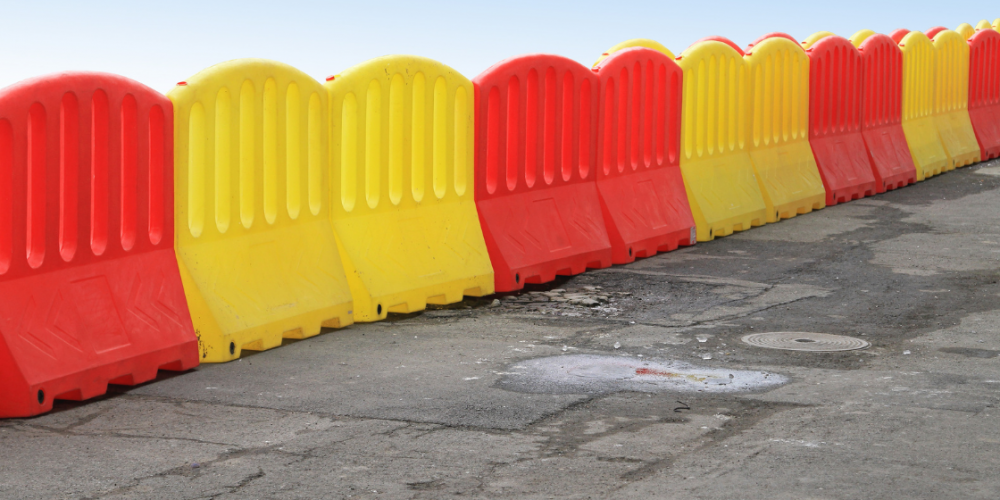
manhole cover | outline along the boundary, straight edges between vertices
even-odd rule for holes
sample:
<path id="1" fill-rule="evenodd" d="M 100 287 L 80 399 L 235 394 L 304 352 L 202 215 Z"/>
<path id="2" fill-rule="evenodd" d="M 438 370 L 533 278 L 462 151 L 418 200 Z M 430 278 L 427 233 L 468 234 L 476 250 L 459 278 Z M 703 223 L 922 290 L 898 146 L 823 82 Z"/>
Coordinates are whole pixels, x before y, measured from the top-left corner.
<path id="1" fill-rule="evenodd" d="M 863 340 L 846 336 L 820 333 L 804 332 L 772 332 L 752 334 L 742 337 L 742 341 L 753 346 L 774 349 L 819 352 L 845 351 L 868 348 L 871 344 Z"/>

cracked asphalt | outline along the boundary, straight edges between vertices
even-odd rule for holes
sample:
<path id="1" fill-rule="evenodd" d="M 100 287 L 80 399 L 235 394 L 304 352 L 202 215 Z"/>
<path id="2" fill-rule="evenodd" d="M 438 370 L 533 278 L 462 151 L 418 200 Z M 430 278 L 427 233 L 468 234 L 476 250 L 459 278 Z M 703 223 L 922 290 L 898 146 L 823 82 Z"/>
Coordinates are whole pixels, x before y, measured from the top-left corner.
<path id="1" fill-rule="evenodd" d="M 338 330 L 219 365 L 208 365 L 134 388 L 111 386 L 108 396 L 81 403 L 58 402 L 54 412 L 34 418 L 0 421 L 0 498 L 170 498 L 581 498 L 752 499 L 996 499 L 1000 482 L 1000 161 L 959 169 L 909 187 L 606 270 L 594 271 L 514 294 L 494 296 Z M 535 383 L 519 362 L 568 355 L 603 355 L 631 362 L 684 363 L 705 369 L 744 370 L 782 375 L 788 382 L 775 387 L 730 393 L 608 390 L 522 389 Z M 869 349 L 836 353 L 810 353 L 754 348 L 741 342 L 742 335 L 770 331 L 805 331 L 855 336 L 872 343 Z"/>

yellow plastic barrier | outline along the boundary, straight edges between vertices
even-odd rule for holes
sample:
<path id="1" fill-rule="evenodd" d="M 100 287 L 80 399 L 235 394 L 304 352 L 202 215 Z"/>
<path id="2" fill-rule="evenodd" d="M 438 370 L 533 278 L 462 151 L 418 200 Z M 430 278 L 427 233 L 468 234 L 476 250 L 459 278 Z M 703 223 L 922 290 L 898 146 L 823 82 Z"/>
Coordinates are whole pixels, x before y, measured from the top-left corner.
<path id="1" fill-rule="evenodd" d="M 971 121 L 968 109 L 969 69 L 970 48 L 965 38 L 958 32 L 946 30 L 935 35 L 933 42 L 936 60 L 936 73 L 934 108 L 934 121 L 937 126 L 943 146 L 950 159 L 951 168 L 963 167 L 978 162 L 981 158 L 979 145 Z"/>
<path id="2" fill-rule="evenodd" d="M 801 42 L 802 49 L 808 49 L 814 44 L 820 40 L 826 37 L 831 36 L 837 36 L 833 33 L 828 31 L 821 31 L 814 33 Z"/>
<path id="3" fill-rule="evenodd" d="M 747 112 L 748 92 L 746 64 L 739 53 L 727 44 L 717 41 L 705 41 L 691 46 L 682 55 L 679 62 L 684 72 L 682 113 L 680 166 L 688 198 L 696 224 L 697 241 L 705 241 L 764 224 L 766 219 L 765 206 L 746 146 L 748 130 Z"/>
<path id="4" fill-rule="evenodd" d="M 971 36 L 975 34 L 976 29 L 968 23 L 961 23 L 954 31 L 961 35 L 964 40 L 968 40 Z"/>
<path id="5" fill-rule="evenodd" d="M 936 61 L 934 45 L 923 33 L 914 31 L 909 33 L 900 41 L 899 45 L 903 54 L 902 125 L 916 170 L 917 180 L 921 181 L 928 177 L 939 174 L 953 168 L 941 142 L 933 116 Z"/>
<path id="6" fill-rule="evenodd" d="M 984 20 L 979 21 L 975 27 L 976 30 L 991 29 L 992 29 L 992 26 L 989 21 L 984 19 Z"/>
<path id="7" fill-rule="evenodd" d="M 266 60 L 244 59 L 219 64 L 200 72 L 168 93 L 175 111 L 175 180 L 176 250 L 183 283 L 204 362 L 220 362 L 238 358 L 242 350 L 263 350 L 279 346 L 283 338 L 303 338 L 318 334 L 322 326 L 341 327 L 352 323 L 352 298 L 328 220 L 330 207 L 326 169 L 326 95 L 320 83 L 290 66 Z"/>
<path id="8" fill-rule="evenodd" d="M 767 209 L 767 222 L 774 222 L 825 207 L 826 194 L 808 138 L 809 88 L 809 57 L 797 43 L 786 38 L 772 37 L 754 46 L 745 57 L 749 74 L 750 99 L 748 108 L 751 115 L 749 152 Z"/>
<path id="9" fill-rule="evenodd" d="M 877 33 L 872 30 L 866 29 L 862 29 L 853 34 L 849 39 L 853 45 L 857 48 L 869 37 Z"/>
<path id="10" fill-rule="evenodd" d="M 472 83 L 456 71 L 438 62 L 414 56 L 391 56 L 374 59 L 351 68 L 324 84 L 330 101 L 331 135 L 330 147 L 333 209 L 330 218 L 355 302 L 355 321 L 374 321 L 385 317 L 388 312 L 407 313 L 425 309 L 427 304 L 444 304 L 462 301 L 463 295 L 484 296 L 494 292 L 494 277 L 474 201 L 474 91 Z"/>
<path id="11" fill-rule="evenodd" d="M 605 59 L 615 52 L 628 48 L 635 47 L 644 47 L 659 51 L 672 59 L 675 59 L 674 54 L 667 48 L 658 42 L 650 39 L 631 39 L 620 43 L 612 47 L 603 53 L 599 58 L 592 66 L 595 67 L 601 63 Z"/>
<path id="12" fill-rule="evenodd" d="M 992 28 L 997 31 L 1000 32 L 1000 18 L 996 18 L 992 23 Z"/>

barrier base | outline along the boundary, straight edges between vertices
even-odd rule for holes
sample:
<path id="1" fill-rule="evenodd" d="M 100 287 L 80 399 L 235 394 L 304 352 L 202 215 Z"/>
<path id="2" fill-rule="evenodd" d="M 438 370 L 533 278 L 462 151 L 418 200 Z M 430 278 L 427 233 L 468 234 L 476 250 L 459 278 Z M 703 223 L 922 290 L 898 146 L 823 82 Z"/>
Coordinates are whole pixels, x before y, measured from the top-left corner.
<path id="1" fill-rule="evenodd" d="M 916 180 L 921 181 L 932 176 L 940 174 L 951 169 L 951 162 L 941 142 L 936 126 L 932 117 L 926 117 L 903 121 L 902 125 L 907 143 L 911 153 L 916 172 Z"/>
<path id="2" fill-rule="evenodd" d="M 770 223 L 820 209 L 825 208 L 826 192 L 807 139 L 759 148 L 750 152 L 750 156 L 766 207 L 766 222 Z"/>
<path id="3" fill-rule="evenodd" d="M 299 339 L 318 335 L 323 327 L 344 327 L 353 323 L 351 294 L 343 268 L 334 253 L 336 242 L 327 220 L 318 219 L 311 222 L 236 236 L 227 235 L 211 240 L 189 244 L 177 250 L 177 257 L 192 319 L 199 339 L 201 362 L 224 362 L 239 358 L 242 350 L 260 351 L 280 346 L 283 338 Z"/>
<path id="4" fill-rule="evenodd" d="M 473 200 L 465 200 L 450 203 L 432 204 L 414 209 L 402 209 L 348 217 L 333 221 L 337 244 L 354 300 L 354 322 L 369 322 L 384 319 L 388 313 L 409 313 L 425 309 L 427 304 L 447 304 L 461 301 L 464 296 L 485 296 L 493 293 L 493 274 L 485 244 L 482 238 Z"/>
<path id="5" fill-rule="evenodd" d="M 0 417 L 29 417 L 51 410 L 54 399 L 84 400 L 106 393 L 108 384 L 133 385 L 153 380 L 159 369 L 181 371 L 196 367 L 199 361 L 197 343 L 177 273 L 173 250 L 168 248 L 104 262 L 63 269 L 0 283 L 0 400 Z"/>
<path id="6" fill-rule="evenodd" d="M 525 283 L 542 283 L 554 280 L 556 275 L 576 275 L 589 268 L 596 269 L 609 267 L 612 263 L 611 245 L 602 216 L 596 185 L 593 181 L 515 193 L 507 196 L 477 201 L 477 207 L 486 243 L 494 269 L 496 291 L 503 292 L 522 289 Z"/>
<path id="7" fill-rule="evenodd" d="M 697 241 L 710 241 L 717 237 L 727 236 L 736 231 L 740 231 L 763 225 L 766 220 L 766 207 L 754 171 L 750 158 L 745 152 L 681 161 L 681 172 L 696 227 Z"/>
<path id="8" fill-rule="evenodd" d="M 825 202 L 827 206 L 858 199 L 875 194 L 876 184 L 869 158 L 860 132 L 856 132 L 832 136 L 809 139 L 826 193 Z"/>
<path id="9" fill-rule="evenodd" d="M 626 175 L 597 180 L 597 185 L 602 210 L 612 248 L 612 263 L 624 264 L 662 252 L 674 250 L 680 245 L 691 245 L 695 243 L 694 224 L 679 168 L 668 167 L 654 170 L 639 171 Z"/>
<path id="10" fill-rule="evenodd" d="M 981 153 L 967 110 L 959 110 L 935 116 L 942 143 L 950 160 L 951 169 L 967 166 L 980 161 Z"/>
<path id="11" fill-rule="evenodd" d="M 991 105 L 969 110 L 970 118 L 981 152 L 980 161 L 986 161 L 993 158 L 1000 157 L 1000 105 Z"/>
<path id="12" fill-rule="evenodd" d="M 897 189 L 916 182 L 916 171 L 913 161 L 902 127 L 898 124 L 863 130 L 862 135 L 866 146 L 875 180 L 876 193 L 883 193 L 889 190 Z"/>

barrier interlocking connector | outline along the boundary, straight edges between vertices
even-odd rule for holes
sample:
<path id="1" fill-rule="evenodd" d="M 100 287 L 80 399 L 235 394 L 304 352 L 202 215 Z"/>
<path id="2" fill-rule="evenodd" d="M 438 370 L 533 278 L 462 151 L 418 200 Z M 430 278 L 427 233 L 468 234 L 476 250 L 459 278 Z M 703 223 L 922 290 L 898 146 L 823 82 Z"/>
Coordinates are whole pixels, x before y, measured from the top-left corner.
<path id="1" fill-rule="evenodd" d="M 0 344 L 0 417 L 27 417 L 51 410 L 54 399 L 83 400 L 106 393 L 108 384 L 134 385 L 154 379 L 158 370 L 186 370 L 199 365 L 198 344 L 186 304 L 173 248 L 173 114 L 169 100 L 151 89 L 121 76 L 97 73 L 63 73 L 25 81 L 0 91 Z"/>

